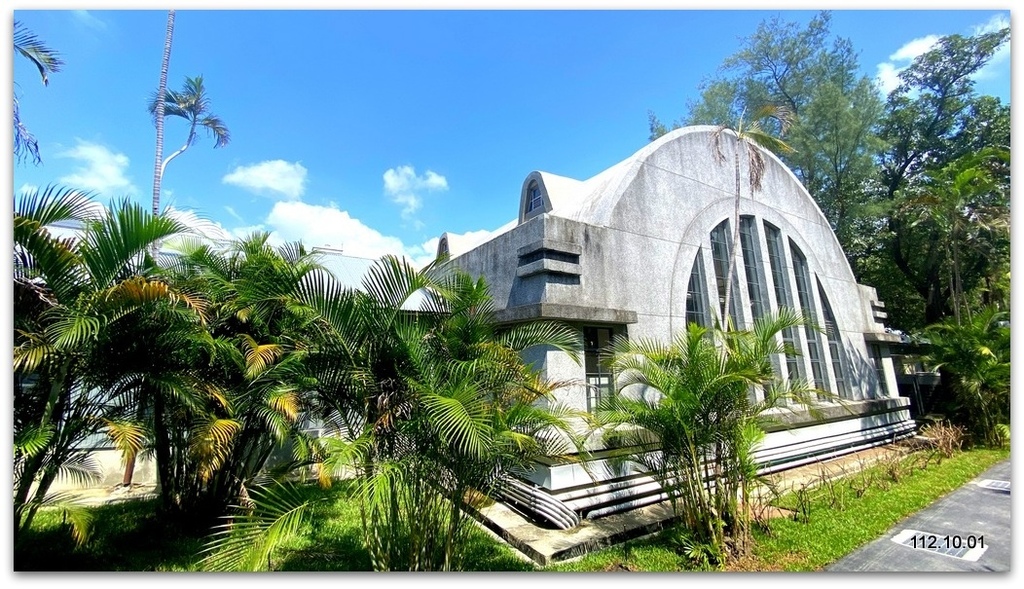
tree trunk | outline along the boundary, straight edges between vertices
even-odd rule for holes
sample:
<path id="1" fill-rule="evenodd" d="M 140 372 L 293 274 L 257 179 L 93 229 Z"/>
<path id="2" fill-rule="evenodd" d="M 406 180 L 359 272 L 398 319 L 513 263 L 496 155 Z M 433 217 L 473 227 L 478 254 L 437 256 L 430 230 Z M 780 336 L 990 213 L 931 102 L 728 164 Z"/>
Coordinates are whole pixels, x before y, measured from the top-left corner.
<path id="1" fill-rule="evenodd" d="M 737 138 L 736 150 L 734 154 L 735 184 L 735 203 L 734 210 L 732 243 L 730 247 L 728 271 L 726 281 L 726 289 L 723 314 L 723 325 L 727 329 L 736 329 L 739 325 L 732 325 L 730 321 L 731 315 L 730 311 L 733 283 L 733 276 L 735 272 L 736 251 L 739 239 L 739 213 L 741 192 L 740 163 L 740 150 L 743 142 Z"/>
<path id="2" fill-rule="evenodd" d="M 170 56 L 174 24 L 175 10 L 168 10 L 167 24 L 164 48 L 158 88 L 158 98 L 156 106 L 156 149 L 152 201 L 152 212 L 154 216 L 159 215 L 159 209 L 161 189 L 163 156 L 165 99 Z"/>
<path id="3" fill-rule="evenodd" d="M 122 487 L 130 487 L 133 482 L 133 478 L 136 462 L 136 451 L 128 451 L 125 457 L 125 469 L 123 474 Z M 145 397 L 143 394 L 139 401 L 139 407 L 136 415 L 137 421 L 141 423 L 145 416 Z"/>
<path id="4" fill-rule="evenodd" d="M 161 504 L 164 510 L 170 510 L 176 502 L 174 498 L 178 493 L 179 489 L 173 476 L 173 471 L 171 451 L 167 425 L 165 421 L 164 398 L 157 394 L 154 398 L 154 436 L 158 482 L 160 490 Z"/>

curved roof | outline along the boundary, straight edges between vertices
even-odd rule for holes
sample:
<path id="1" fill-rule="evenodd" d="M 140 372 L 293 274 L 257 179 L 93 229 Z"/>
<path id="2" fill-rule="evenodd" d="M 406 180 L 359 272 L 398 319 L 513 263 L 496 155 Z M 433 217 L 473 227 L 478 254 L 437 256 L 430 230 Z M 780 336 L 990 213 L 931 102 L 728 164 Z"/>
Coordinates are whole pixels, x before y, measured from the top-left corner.
<path id="1" fill-rule="evenodd" d="M 627 186 L 634 181 L 644 165 L 649 165 L 659 152 L 691 148 L 697 136 L 706 136 L 705 140 L 710 145 L 711 135 L 719 128 L 708 125 L 700 125 L 677 129 L 646 145 L 627 158 L 591 178 L 581 182 L 543 172 L 538 172 L 545 180 L 549 177 L 560 180 L 549 185 L 545 182 L 552 207 L 549 214 L 597 225 L 608 225 L 613 210 L 624 193 Z M 789 168 L 771 152 L 758 147 L 767 160 L 766 164 L 784 171 L 805 197 L 813 203 L 812 199 Z M 735 135 L 727 129 L 724 135 L 726 141 L 735 142 Z M 685 162 L 679 162 L 679 173 L 686 174 Z M 823 221 L 825 217 L 814 202 L 816 210 Z M 711 154 L 709 145 L 707 155 Z"/>
<path id="2" fill-rule="evenodd" d="M 633 183 L 643 181 L 641 173 L 646 167 L 689 178 L 726 197 L 733 194 L 734 177 L 731 166 L 724 166 L 715 160 L 710 143 L 717 126 L 702 125 L 676 129 L 642 147 L 630 156 L 590 178 L 583 181 L 543 171 L 535 171 L 528 174 L 522 186 L 518 219 L 504 225 L 495 231 L 481 236 L 470 234 L 443 234 L 442 239 L 447 238 L 450 256 L 455 257 L 542 213 L 599 226 L 609 226 L 613 224 L 615 210 Z M 816 203 L 790 169 L 770 151 L 755 147 L 760 150 L 766 161 L 766 170 L 781 173 L 787 192 L 796 191 L 801 195 L 804 206 L 811 207 L 819 224 L 830 225 Z M 545 196 L 545 211 L 526 214 L 525 210 L 528 188 L 533 181 L 538 181 Z M 727 129 L 723 134 L 723 148 L 728 158 L 737 141 L 734 133 Z"/>

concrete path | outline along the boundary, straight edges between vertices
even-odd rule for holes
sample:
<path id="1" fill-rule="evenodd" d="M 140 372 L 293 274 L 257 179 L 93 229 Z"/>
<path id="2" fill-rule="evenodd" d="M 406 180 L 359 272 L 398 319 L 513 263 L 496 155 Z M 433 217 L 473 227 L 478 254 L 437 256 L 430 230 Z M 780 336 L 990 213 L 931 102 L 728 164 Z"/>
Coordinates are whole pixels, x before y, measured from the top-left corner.
<path id="1" fill-rule="evenodd" d="M 995 465 L 967 484 L 899 523 L 879 538 L 825 568 L 829 572 L 929 572 L 952 571 L 979 572 L 983 571 L 1010 572 L 1011 554 L 1011 499 L 1009 483 L 1011 479 L 1010 459 Z"/>

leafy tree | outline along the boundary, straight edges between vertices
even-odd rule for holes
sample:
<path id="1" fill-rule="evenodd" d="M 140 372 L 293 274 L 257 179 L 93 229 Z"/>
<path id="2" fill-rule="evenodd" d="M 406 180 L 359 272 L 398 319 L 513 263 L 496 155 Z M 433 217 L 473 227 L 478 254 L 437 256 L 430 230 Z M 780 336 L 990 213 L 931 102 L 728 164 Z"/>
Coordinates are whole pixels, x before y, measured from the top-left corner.
<path id="1" fill-rule="evenodd" d="M 700 99 L 689 104 L 687 116 L 673 126 L 702 124 L 725 125 L 765 104 L 781 105 L 792 114 L 786 142 L 794 149 L 777 154 L 791 168 L 819 205 L 845 248 L 856 237 L 855 222 L 866 202 L 865 183 L 874 173 L 873 157 L 882 146 L 873 130 L 882 112 L 882 104 L 871 81 L 860 73 L 856 54 L 849 40 L 832 38 L 830 34 L 831 13 L 821 12 L 804 27 L 776 16 L 760 23 L 754 34 L 744 40 L 741 49 L 723 62 L 717 75 L 702 83 Z M 668 129 L 651 114 L 652 139 Z"/>
<path id="2" fill-rule="evenodd" d="M 191 299 L 150 274 L 154 264 L 147 250 L 153 242 L 185 231 L 185 227 L 171 219 L 149 216 L 127 200 L 100 214 L 86 195 L 75 190 L 51 188 L 21 194 L 14 211 L 15 321 L 13 368 L 15 376 L 15 484 L 14 489 L 15 539 L 28 527 L 56 477 L 71 470 L 83 474 L 83 456 L 77 445 L 102 427 L 104 418 L 115 417 L 118 408 L 104 388 L 98 388 L 94 364 L 110 351 L 102 345 L 106 332 L 119 325 L 130 322 L 155 304 L 192 305 Z M 57 238 L 49 229 L 54 223 L 71 220 L 85 224 L 79 238 Z"/>
<path id="3" fill-rule="evenodd" d="M 907 195 L 920 193 L 927 186 L 934 187 L 936 175 L 956 160 L 989 147 L 999 149 L 1009 149 L 1009 110 L 992 97 L 979 97 L 975 94 L 973 77 L 1009 38 L 1009 29 L 969 37 L 953 35 L 940 39 L 932 49 L 920 56 L 900 74 L 902 84 L 889 95 L 879 133 L 888 146 L 881 154 L 881 169 L 874 196 L 877 215 L 872 227 L 881 246 L 865 253 L 862 259 L 855 260 L 855 270 L 862 273 L 867 263 L 879 268 L 881 274 L 899 273 L 916 293 L 923 312 L 923 323 L 934 323 L 954 311 L 949 307 L 955 291 L 947 279 L 945 247 L 941 230 L 933 223 L 921 223 L 918 218 L 898 214 Z M 969 255 L 959 262 L 965 292 L 970 291 L 969 283 L 990 281 L 1009 256 L 1008 240 L 995 240 L 984 254 Z M 1009 190 L 1009 169 L 1004 167 L 992 169 L 993 179 Z M 889 293 L 882 288 L 879 295 L 889 300 Z"/>
<path id="4" fill-rule="evenodd" d="M 43 84 L 48 86 L 49 74 L 58 72 L 64 64 L 57 51 L 50 48 L 19 22 L 15 19 L 13 39 L 15 54 L 25 57 L 38 69 Z M 27 157 L 32 159 L 35 164 L 42 163 L 37 140 L 21 122 L 18 96 L 15 92 L 13 99 L 13 135 L 14 141 L 13 148 L 15 160 L 21 163 Z"/>
<path id="5" fill-rule="evenodd" d="M 616 338 L 608 356 L 611 368 L 618 376 L 619 394 L 604 401 L 596 415 L 609 445 L 634 447 L 640 450 L 630 458 L 655 474 L 695 546 L 702 546 L 720 566 L 731 552 L 726 537 L 732 537 L 735 551 L 742 553 L 749 541 L 749 517 L 746 509 L 757 468 L 752 461 L 752 450 L 763 437 L 763 413 L 785 398 L 810 403 L 808 383 L 794 379 L 783 382 L 776 373 L 770 357 L 782 353 L 794 353 L 780 345 L 778 335 L 782 330 L 803 325 L 803 320 L 791 310 L 783 308 L 777 315 L 758 318 L 750 330 L 711 329 L 692 323 L 669 343 L 659 341 Z M 762 401 L 755 398 L 754 389 L 762 391 Z"/>
<path id="6" fill-rule="evenodd" d="M 921 181 L 909 190 L 910 196 L 904 198 L 902 217 L 911 220 L 908 228 L 916 228 L 921 222 L 930 224 L 940 246 L 937 250 L 943 258 L 936 264 L 946 269 L 948 276 L 948 291 L 953 304 L 953 314 L 956 321 L 961 322 L 961 307 L 970 313 L 965 294 L 963 277 L 965 253 L 971 252 L 974 260 L 986 260 L 994 248 L 992 243 L 1004 236 L 1008 241 L 1009 211 L 1008 186 L 999 182 L 997 169 L 1008 162 L 1008 151 L 987 148 L 979 153 L 962 156 L 939 169 L 932 169 L 925 172 Z"/>

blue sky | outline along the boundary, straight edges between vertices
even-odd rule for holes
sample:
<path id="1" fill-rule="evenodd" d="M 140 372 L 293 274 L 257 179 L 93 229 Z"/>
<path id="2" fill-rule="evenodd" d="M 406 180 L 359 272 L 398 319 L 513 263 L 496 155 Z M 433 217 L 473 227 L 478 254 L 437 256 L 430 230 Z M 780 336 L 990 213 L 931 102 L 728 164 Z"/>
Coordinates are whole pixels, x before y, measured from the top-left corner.
<path id="1" fill-rule="evenodd" d="M 231 130 L 231 143 L 217 150 L 206 136 L 166 167 L 162 204 L 196 212 L 235 236 L 256 229 L 270 230 L 278 241 L 301 239 L 307 245 L 333 245 L 356 257 L 402 254 L 421 262 L 432 256 L 441 232 L 484 234 L 515 218 L 522 182 L 531 171 L 540 170 L 583 180 L 622 160 L 647 143 L 647 110 L 667 121 L 683 116 L 700 83 L 764 20 L 776 14 L 805 24 L 817 11 L 487 11 L 193 10 L 177 11 L 168 85 L 179 89 L 186 76 L 203 75 L 213 109 Z M 56 183 L 92 190 L 100 202 L 126 197 L 150 204 L 156 133 L 145 105 L 157 85 L 166 20 L 165 11 L 16 10 L 13 16 L 61 54 L 66 66 L 44 88 L 31 64 L 18 56 L 11 71 L 23 121 L 38 139 L 44 164 L 13 164 L 13 190 Z M 943 34 L 968 34 L 1009 23 L 1009 10 L 943 10 L 903 11 L 833 10 L 832 33 L 852 40 L 864 72 L 886 87 L 896 72 Z M 1008 46 L 977 80 L 977 90 L 1010 101 L 1010 62 Z M 165 156 L 185 142 L 186 122 L 171 118 L 166 125 Z"/>

